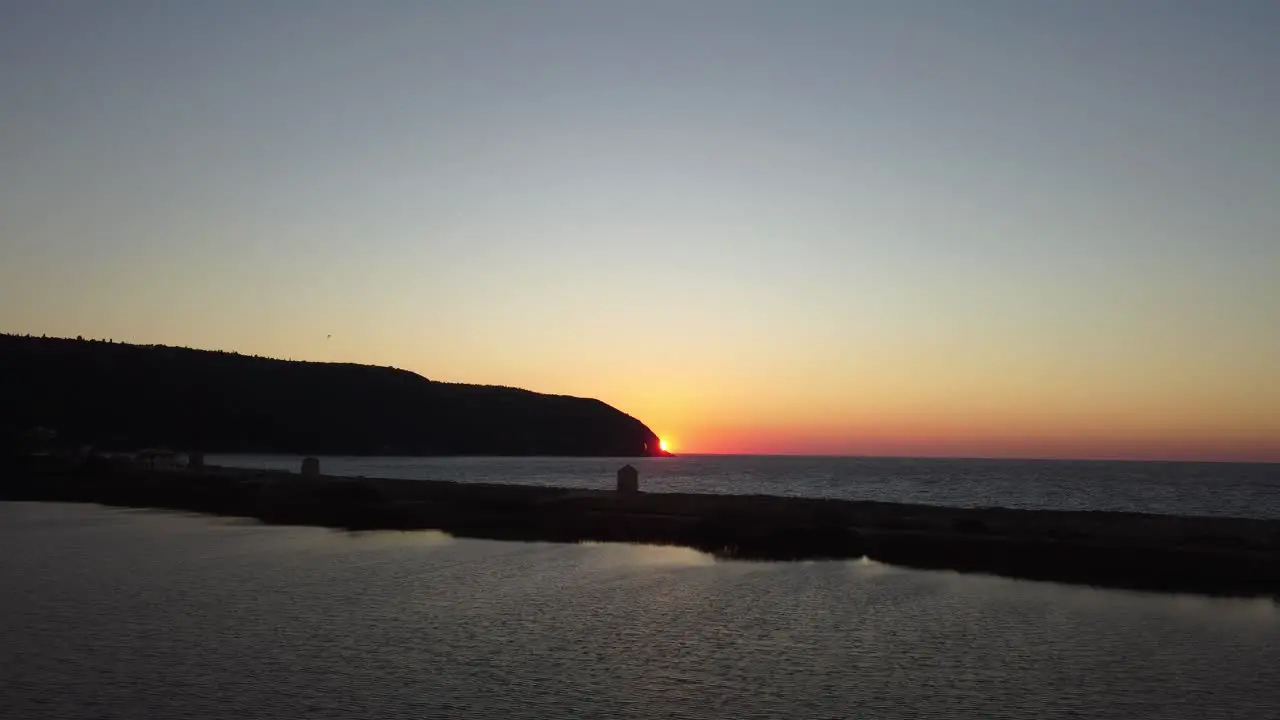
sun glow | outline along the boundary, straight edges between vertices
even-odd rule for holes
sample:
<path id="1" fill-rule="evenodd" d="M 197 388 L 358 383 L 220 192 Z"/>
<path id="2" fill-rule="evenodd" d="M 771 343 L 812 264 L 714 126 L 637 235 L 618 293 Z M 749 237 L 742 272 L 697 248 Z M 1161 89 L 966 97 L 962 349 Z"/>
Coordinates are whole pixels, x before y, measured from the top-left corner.
<path id="1" fill-rule="evenodd" d="M 665 439 L 659 439 L 659 449 L 665 452 L 670 452 L 670 443 Z"/>

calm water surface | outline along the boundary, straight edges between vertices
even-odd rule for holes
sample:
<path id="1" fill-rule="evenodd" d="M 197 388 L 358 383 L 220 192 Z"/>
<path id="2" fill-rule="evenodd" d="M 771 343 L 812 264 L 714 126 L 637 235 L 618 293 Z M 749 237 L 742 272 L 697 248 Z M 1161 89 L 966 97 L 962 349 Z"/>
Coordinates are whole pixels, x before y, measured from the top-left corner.
<path id="1" fill-rule="evenodd" d="M 689 492 L 821 497 L 916 503 L 964 507 L 998 506 L 1015 508 L 1151 512 L 1168 514 L 1280 518 L 1280 464 L 931 459 L 758 456 L 683 456 L 672 458 L 617 459 L 599 458 L 322 458 L 322 470 L 337 475 L 531 484 L 571 487 L 612 487 L 615 470 L 625 461 L 640 468 L 643 489 L 653 492 Z M 301 459 L 295 456 L 212 456 L 209 461 L 232 466 L 298 470 Z"/>
<path id="2" fill-rule="evenodd" d="M 774 564 L 717 561 L 687 549 L 616 545 L 581 546 L 456 540 L 434 533 L 348 534 L 313 528 L 270 528 L 230 520 L 72 505 L 0 502 L 0 718 L 407 718 L 679 718 L 683 719 L 818 718 L 1133 718 L 1270 720 L 1280 717 L 1280 610 L 1271 602 L 1144 594 L 891 568 L 863 561 Z"/>

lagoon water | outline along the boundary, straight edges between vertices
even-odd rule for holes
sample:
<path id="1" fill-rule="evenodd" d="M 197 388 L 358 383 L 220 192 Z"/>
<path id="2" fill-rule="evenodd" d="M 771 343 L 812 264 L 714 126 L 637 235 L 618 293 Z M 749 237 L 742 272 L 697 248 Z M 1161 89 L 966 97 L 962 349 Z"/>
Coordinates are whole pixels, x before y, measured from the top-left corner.
<path id="1" fill-rule="evenodd" d="M 602 458 L 322 458 L 323 472 L 336 475 L 530 484 L 585 488 L 612 488 L 614 473 L 623 462 L 633 462 L 641 472 L 643 490 L 654 492 L 689 492 L 821 497 L 972 507 L 992 506 L 1037 509 L 1126 511 L 1170 514 L 1280 518 L 1280 464 L 943 459 L 694 455 L 669 458 L 618 459 Z M 301 457 L 242 455 L 209 457 L 211 463 L 242 467 L 298 470 Z"/>
<path id="2" fill-rule="evenodd" d="M 603 544 L 579 546 L 460 540 L 434 533 L 346 533 L 316 528 L 264 527 L 243 521 L 81 505 L 0 502 L 0 717 L 25 719 L 420 718 L 492 719 L 661 718 L 721 720 L 763 718 L 944 718 L 1273 720 L 1280 715 L 1280 609 L 1272 601 L 1147 594 L 888 567 L 864 561 L 796 563 L 721 562 L 687 549 Z"/>

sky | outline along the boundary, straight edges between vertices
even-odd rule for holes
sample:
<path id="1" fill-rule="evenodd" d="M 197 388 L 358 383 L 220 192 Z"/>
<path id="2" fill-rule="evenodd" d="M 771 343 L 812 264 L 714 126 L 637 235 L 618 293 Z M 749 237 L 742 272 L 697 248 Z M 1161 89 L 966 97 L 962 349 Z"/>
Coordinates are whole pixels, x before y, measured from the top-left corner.
<path id="1" fill-rule="evenodd" d="M 437 380 L 501 384 L 599 398 L 641 419 L 680 452 L 1280 460 L 1280 4 L 1274 2 L 955 0 L 438 1 L 224 0 L 219 2 L 0 0 L 0 331 L 223 349 L 285 358 L 395 365 Z"/>

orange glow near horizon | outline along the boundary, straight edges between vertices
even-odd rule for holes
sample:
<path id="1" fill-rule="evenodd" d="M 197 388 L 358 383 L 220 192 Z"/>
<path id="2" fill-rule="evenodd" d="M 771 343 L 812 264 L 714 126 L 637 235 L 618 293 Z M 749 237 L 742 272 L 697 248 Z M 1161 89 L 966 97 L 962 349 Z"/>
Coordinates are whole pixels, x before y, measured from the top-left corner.
<path id="1" fill-rule="evenodd" d="M 837 437 L 830 434 L 811 436 L 798 432 L 740 431 L 727 428 L 725 434 L 711 434 L 700 445 L 686 449 L 685 454 L 805 455 L 823 456 L 1022 458 L 1101 460 L 1209 461 L 1280 463 L 1280 447 L 1274 442 L 1205 438 L 1146 438 L 1122 436 L 1109 438 L 1012 436 L 1007 437 L 925 436 L 893 436 L 881 435 Z"/>
<path id="2" fill-rule="evenodd" d="M 670 381 L 659 391 L 628 385 L 616 393 L 599 393 L 649 425 L 664 428 L 662 447 L 669 451 L 675 446 L 669 433 L 679 433 L 681 454 L 832 455 L 922 457 L 1055 458 L 1063 459 L 1280 462 L 1280 415 L 1269 411 L 1276 401 L 1264 391 L 1253 396 L 1208 382 L 1181 397 L 1142 388 L 1135 382 L 1125 387 L 1099 387 L 1093 393 L 1047 383 L 1013 388 L 1018 392 L 962 393 L 926 379 L 914 385 L 890 382 L 884 376 L 841 387 L 837 379 L 817 383 L 820 393 L 798 382 L 785 388 L 748 378 L 735 378 L 741 388 Z M 1001 381 L 991 380 L 974 386 L 1000 389 Z"/>
<path id="3" fill-rule="evenodd" d="M 842 456 L 1040 458 L 1077 459 L 1260 462 L 1280 462 L 1280 442 L 1256 432 L 1173 432 L 1166 434 L 1138 428 L 1115 428 L 1114 434 L 1060 427 L 1008 427 L 969 425 L 903 427 L 890 422 L 881 427 L 868 426 L 822 427 L 812 425 L 743 427 L 706 425 L 689 432 L 695 440 L 684 445 L 683 453 Z M 667 451 L 669 442 L 661 445 Z"/>
<path id="4" fill-rule="evenodd" d="M 667 439 L 659 439 L 659 445 L 660 449 L 665 452 L 671 452 L 671 445 Z"/>

